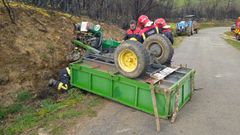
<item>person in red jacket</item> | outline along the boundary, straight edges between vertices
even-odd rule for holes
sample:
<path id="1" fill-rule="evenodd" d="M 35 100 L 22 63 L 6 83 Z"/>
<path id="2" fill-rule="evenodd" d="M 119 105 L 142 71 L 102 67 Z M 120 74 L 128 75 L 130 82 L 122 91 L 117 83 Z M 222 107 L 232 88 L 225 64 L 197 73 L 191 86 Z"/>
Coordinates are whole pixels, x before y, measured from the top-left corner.
<path id="1" fill-rule="evenodd" d="M 159 19 L 156 19 L 154 23 L 166 37 L 170 40 L 173 45 L 174 41 L 172 33 L 170 29 L 170 26 L 168 25 L 167 24 L 165 20 L 166 19 L 161 18 L 157 18 Z"/>
<path id="2" fill-rule="evenodd" d="M 238 19 L 236 21 L 236 28 L 240 28 L 240 17 L 238 17 Z"/>
<path id="3" fill-rule="evenodd" d="M 138 24 L 141 29 L 141 31 L 139 33 L 140 38 L 140 42 L 143 43 L 146 38 L 154 34 L 159 34 L 160 32 L 158 27 L 154 25 L 154 23 L 145 15 L 141 15 L 138 19 Z"/>
<path id="4" fill-rule="evenodd" d="M 130 23 L 130 28 L 128 29 L 124 38 L 124 40 L 139 40 L 139 35 L 140 29 L 137 27 L 136 22 L 135 20 L 131 20 Z"/>

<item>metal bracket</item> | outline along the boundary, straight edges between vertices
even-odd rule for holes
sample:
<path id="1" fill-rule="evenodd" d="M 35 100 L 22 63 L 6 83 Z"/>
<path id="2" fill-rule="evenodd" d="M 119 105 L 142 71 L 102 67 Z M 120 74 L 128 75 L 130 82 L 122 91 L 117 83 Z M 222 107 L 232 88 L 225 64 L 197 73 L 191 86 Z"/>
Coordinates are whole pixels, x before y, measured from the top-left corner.
<path id="1" fill-rule="evenodd" d="M 177 114 L 179 110 L 179 106 L 178 101 L 179 103 L 180 89 L 178 85 L 178 88 L 176 92 L 175 99 L 175 104 L 174 111 L 171 118 L 171 123 L 174 123 L 176 120 Z"/>
<path id="2" fill-rule="evenodd" d="M 149 77 L 153 78 L 153 80 L 154 84 L 160 81 L 161 80 L 162 80 L 166 77 L 174 72 L 179 69 L 179 67 L 175 68 L 165 67 L 167 68 L 163 68 L 165 69 L 159 71 L 149 75 L 151 76 Z"/>
<path id="3" fill-rule="evenodd" d="M 115 66 L 113 58 L 106 57 L 101 55 L 93 54 L 89 54 L 87 55 L 82 59 L 89 61 L 97 62 L 98 63 L 107 64 L 108 65 Z"/>
<path id="4" fill-rule="evenodd" d="M 153 106 L 154 112 L 156 123 L 157 128 L 157 132 L 160 132 L 160 122 L 157 106 L 156 97 L 155 92 L 154 83 L 151 83 L 150 87 L 152 99 Z"/>

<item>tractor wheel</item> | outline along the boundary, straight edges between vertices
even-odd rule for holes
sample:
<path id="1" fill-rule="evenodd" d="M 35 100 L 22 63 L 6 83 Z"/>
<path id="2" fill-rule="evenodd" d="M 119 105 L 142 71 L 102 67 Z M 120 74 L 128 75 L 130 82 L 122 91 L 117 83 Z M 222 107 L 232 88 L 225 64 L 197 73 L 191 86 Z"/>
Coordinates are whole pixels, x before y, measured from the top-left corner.
<path id="1" fill-rule="evenodd" d="M 116 67 L 121 74 L 125 76 L 130 78 L 134 78 L 138 77 L 142 74 L 146 72 L 145 71 L 148 65 L 149 65 L 150 59 L 148 52 L 145 50 L 140 42 L 136 41 L 127 40 L 122 43 L 116 49 L 114 53 L 114 60 Z"/>
<path id="2" fill-rule="evenodd" d="M 187 27 L 187 35 L 190 36 L 192 35 L 192 29 L 189 27 Z"/>
<path id="3" fill-rule="evenodd" d="M 144 41 L 143 45 L 145 49 L 149 52 L 151 59 L 154 63 L 159 64 L 164 64 L 168 60 L 170 56 L 169 57 L 171 50 L 171 43 L 169 45 L 168 41 L 170 42 L 167 38 L 166 40 L 167 37 L 163 37 L 165 36 L 158 34 L 154 34 L 156 35 L 153 35 L 149 37 Z"/>
<path id="4" fill-rule="evenodd" d="M 169 56 L 167 60 L 168 61 L 163 64 L 165 65 L 171 65 L 172 58 L 174 54 L 174 47 L 173 49 L 172 44 L 170 40 L 165 36 L 163 36 L 164 38 L 167 42 L 170 47 L 170 52 Z"/>
<path id="5" fill-rule="evenodd" d="M 198 34 L 198 29 L 195 29 L 195 34 Z"/>

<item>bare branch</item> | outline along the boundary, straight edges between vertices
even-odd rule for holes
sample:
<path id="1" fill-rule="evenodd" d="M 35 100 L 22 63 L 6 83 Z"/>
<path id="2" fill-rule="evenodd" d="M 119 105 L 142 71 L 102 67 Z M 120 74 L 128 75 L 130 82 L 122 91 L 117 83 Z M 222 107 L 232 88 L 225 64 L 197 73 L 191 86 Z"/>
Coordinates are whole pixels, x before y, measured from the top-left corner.
<path id="1" fill-rule="evenodd" d="M 5 7 L 8 13 L 10 19 L 13 24 L 16 24 L 15 17 L 15 13 L 11 7 L 8 1 L 7 3 L 5 0 L 2 0 L 3 4 Z"/>

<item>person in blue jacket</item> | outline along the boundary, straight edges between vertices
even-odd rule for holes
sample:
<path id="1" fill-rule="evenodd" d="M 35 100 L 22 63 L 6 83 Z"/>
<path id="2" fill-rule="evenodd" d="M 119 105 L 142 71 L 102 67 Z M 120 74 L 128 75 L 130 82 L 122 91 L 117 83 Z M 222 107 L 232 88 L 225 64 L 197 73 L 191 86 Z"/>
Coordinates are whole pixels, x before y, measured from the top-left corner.
<path id="1" fill-rule="evenodd" d="M 69 68 L 70 67 L 66 67 L 66 68 L 60 70 L 59 77 L 59 81 L 54 79 L 50 79 L 48 85 L 50 87 L 52 87 L 60 91 L 65 91 L 69 89 L 70 87 L 70 76 L 71 72 Z"/>

